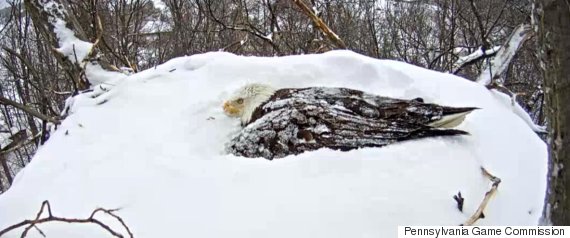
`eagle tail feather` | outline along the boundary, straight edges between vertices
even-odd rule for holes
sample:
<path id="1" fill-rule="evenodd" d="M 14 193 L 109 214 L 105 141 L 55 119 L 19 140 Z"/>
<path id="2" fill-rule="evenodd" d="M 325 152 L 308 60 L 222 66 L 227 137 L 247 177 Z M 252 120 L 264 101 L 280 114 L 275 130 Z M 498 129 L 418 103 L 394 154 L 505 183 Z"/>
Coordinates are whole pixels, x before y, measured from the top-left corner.
<path id="1" fill-rule="evenodd" d="M 454 128 L 461 124 L 465 119 L 466 116 L 474 110 L 478 109 L 480 108 L 468 107 L 460 108 L 456 108 L 446 107 L 444 109 L 442 118 L 436 121 L 430 123 L 429 126 L 436 128 L 443 128 L 445 129 Z"/>
<path id="2" fill-rule="evenodd" d="M 399 141 L 403 141 L 413 139 L 419 139 L 433 137 L 441 137 L 454 136 L 469 135 L 471 134 L 467 132 L 462 130 L 452 129 L 446 129 L 428 128 L 424 128 L 424 129 L 416 131 L 410 136 L 408 137 L 403 137 L 397 140 Z"/>
<path id="3" fill-rule="evenodd" d="M 471 135 L 467 132 L 462 130 L 452 129 L 431 129 L 426 132 L 426 136 L 445 136 L 464 135 Z"/>

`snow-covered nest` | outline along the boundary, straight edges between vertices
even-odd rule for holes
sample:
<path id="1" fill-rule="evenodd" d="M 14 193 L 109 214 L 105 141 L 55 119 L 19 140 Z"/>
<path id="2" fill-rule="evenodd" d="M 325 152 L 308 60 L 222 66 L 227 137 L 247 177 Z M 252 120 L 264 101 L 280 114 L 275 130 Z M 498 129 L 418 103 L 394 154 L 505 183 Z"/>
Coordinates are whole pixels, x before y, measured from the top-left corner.
<path id="1" fill-rule="evenodd" d="M 546 146 L 513 110 L 509 98 L 464 79 L 398 62 L 368 58 L 348 51 L 334 51 L 325 54 L 266 58 L 237 56 L 227 53 L 211 53 L 179 58 L 121 80 L 110 80 L 106 87 L 115 86 L 108 91 L 95 90 L 101 96 L 82 95 L 69 102 L 71 113 L 29 165 L 17 175 L 13 187 L 0 197 L 0 228 L 34 217 L 42 201 L 49 200 L 56 216 L 84 218 L 96 207 L 123 208 L 118 213 L 138 238 L 161 237 L 396 237 L 398 225 L 457 225 L 463 223 L 477 208 L 490 186 L 489 180 L 481 175 L 480 166 L 502 179 L 498 192 L 485 211 L 486 218 L 478 221 L 477 225 L 536 225 L 541 215 L 546 186 L 547 160 Z M 238 158 L 227 154 L 223 145 L 240 129 L 239 121 L 223 115 L 221 103 L 236 89 L 248 82 L 263 82 L 278 87 L 328 86 L 353 88 L 384 96 L 409 99 L 421 97 L 426 101 L 451 106 L 473 106 L 483 108 L 472 113 L 458 129 L 469 131 L 470 136 L 422 139 L 383 147 L 341 152 L 324 149 L 276 160 Z M 49 237 L 101 237 L 108 233 L 93 225 L 58 224 L 39 225 Z M 459 211 L 452 197 L 460 191 L 465 199 L 464 212 Z M 101 218 L 120 230 L 115 220 Z M 42 237 L 32 228 L 29 237 Z M 12 232 L 6 237 L 19 237 L 19 232 Z"/>

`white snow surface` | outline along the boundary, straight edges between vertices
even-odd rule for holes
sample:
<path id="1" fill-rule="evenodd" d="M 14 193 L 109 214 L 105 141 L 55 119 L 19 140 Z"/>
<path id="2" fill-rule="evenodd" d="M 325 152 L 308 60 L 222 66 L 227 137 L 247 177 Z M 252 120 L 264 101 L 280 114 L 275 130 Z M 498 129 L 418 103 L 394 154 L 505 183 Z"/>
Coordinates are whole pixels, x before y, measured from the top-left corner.
<path id="1" fill-rule="evenodd" d="M 165 3 L 161 0 L 152 0 L 153 3 L 155 8 L 157 8 L 161 10 L 165 9 L 166 7 Z"/>
<path id="2" fill-rule="evenodd" d="M 71 113 L 43 147 L 39 149 L 32 162 L 16 176 L 13 186 L 0 197 L 0 229 L 35 216 L 43 200 L 50 200 L 54 215 L 75 218 L 86 218 L 96 207 L 121 208 L 118 212 L 137 238 L 158 237 L 397 237 L 397 225 L 457 225 L 463 223 L 478 207 L 491 183 L 480 172 L 481 166 L 502 179 L 498 192 L 485 211 L 486 218 L 478 221 L 477 225 L 537 225 L 541 215 L 546 187 L 547 147 L 503 99 L 479 84 L 448 74 L 441 73 L 394 61 L 373 59 L 347 51 L 333 51 L 325 54 L 281 57 L 248 57 L 219 52 L 177 58 L 159 66 L 113 82 L 115 86 L 96 94 L 80 95 L 71 100 Z M 248 83 L 259 82 L 281 87 L 329 86 L 353 88 L 380 95 L 407 99 L 422 97 L 428 102 L 454 106 L 474 106 L 482 108 L 469 115 L 459 129 L 471 132 L 470 136 L 424 139 L 400 143 L 381 148 L 368 148 L 345 152 L 324 149 L 272 161 L 234 157 L 224 152 L 224 145 L 240 128 L 238 119 L 225 117 L 221 104 L 236 89 Z M 38 225 L 48 237 L 102 237 L 108 234 L 95 225 L 57 224 Z M 464 213 L 458 210 L 452 196 L 460 191 L 465 199 Z M 124 233 L 116 222 L 101 215 L 102 220 Z M 27 237 L 42 237 L 33 228 Z M 7 238 L 20 236 L 20 230 L 7 234 Z"/>
<path id="3" fill-rule="evenodd" d="M 60 48 L 58 48 L 58 51 L 69 58 L 73 62 L 80 62 L 87 57 L 93 45 L 92 43 L 80 40 L 74 35 L 73 31 L 66 27 L 64 21 L 60 19 L 56 19 L 54 25 L 55 26 L 54 30 L 59 40 Z"/>

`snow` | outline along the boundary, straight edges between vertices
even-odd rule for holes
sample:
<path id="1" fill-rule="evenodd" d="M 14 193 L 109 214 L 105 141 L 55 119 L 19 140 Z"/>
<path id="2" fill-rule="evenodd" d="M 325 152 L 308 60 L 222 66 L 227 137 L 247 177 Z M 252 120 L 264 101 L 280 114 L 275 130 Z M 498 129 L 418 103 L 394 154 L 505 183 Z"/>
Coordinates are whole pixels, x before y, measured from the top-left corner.
<path id="1" fill-rule="evenodd" d="M 157 8 L 161 10 L 164 10 L 166 7 L 165 3 L 161 0 L 152 0 L 153 3 L 155 8 Z"/>
<path id="2" fill-rule="evenodd" d="M 526 24 L 522 24 L 515 28 L 509 37 L 509 39 L 499 51 L 492 61 L 490 67 L 485 67 L 484 71 L 481 73 L 476 81 L 484 85 L 489 85 L 492 81 L 495 76 L 500 74 L 506 70 L 518 50 L 526 40 L 530 37 L 532 29 L 530 25 Z"/>
<path id="3" fill-rule="evenodd" d="M 163 21 L 159 19 L 155 19 L 151 20 L 148 20 L 141 29 L 140 32 L 142 33 L 153 34 L 157 34 L 167 32 L 172 30 L 172 29 L 171 25 L 167 22 Z"/>
<path id="4" fill-rule="evenodd" d="M 85 72 L 86 76 L 89 80 L 91 84 L 95 85 L 104 84 L 114 84 L 114 82 L 126 78 L 128 74 L 132 71 L 132 69 L 123 67 L 121 68 L 121 72 L 109 71 L 105 70 L 98 64 L 89 63 L 85 65 L 86 69 Z"/>
<path id="5" fill-rule="evenodd" d="M 535 124 L 533 120 L 528 113 L 526 113 L 524 109 L 516 102 L 516 98 L 515 97 L 511 98 L 504 94 L 494 89 L 492 91 L 495 96 L 506 105 L 510 105 L 512 111 L 517 115 L 534 131 L 540 133 L 547 133 L 547 129 L 546 126 L 542 126 Z"/>
<path id="6" fill-rule="evenodd" d="M 65 22 L 59 19 L 57 19 L 54 24 L 54 30 L 59 40 L 59 44 L 60 46 L 57 50 L 65 56 L 69 58 L 73 62 L 80 62 L 87 57 L 92 47 L 92 43 L 87 42 L 80 40 L 75 36 L 73 31 L 66 27 L 65 26 Z"/>
<path id="7" fill-rule="evenodd" d="M 273 33 L 270 33 L 266 36 L 263 37 L 269 41 L 273 41 Z M 243 43 L 242 44 L 243 46 Z"/>
<path id="8" fill-rule="evenodd" d="M 67 13 L 63 4 L 53 1 L 38 3 L 43 9 L 42 13 L 48 13 L 49 21 L 53 26 L 53 31 L 56 35 L 59 47 L 56 50 L 72 62 L 80 65 L 85 69 L 85 73 L 90 83 L 93 85 L 104 83 L 108 80 L 114 80 L 125 75 L 121 73 L 107 71 L 97 64 L 98 63 L 88 62 L 87 58 L 92 50 L 93 43 L 82 40 L 76 37 L 74 31 L 68 28 L 66 25 L 65 17 Z"/>
<path id="9" fill-rule="evenodd" d="M 475 60 L 479 59 L 484 56 L 491 55 L 497 52 L 501 49 L 501 46 L 495 46 L 490 49 L 488 49 L 484 51 L 481 47 L 474 52 L 468 55 L 459 57 L 459 58 L 453 65 L 451 72 L 455 73 L 464 65 Z"/>
<path id="10" fill-rule="evenodd" d="M 53 29 L 58 39 L 59 48 L 57 50 L 62 54 L 67 57 L 73 62 L 82 62 L 90 52 L 93 44 L 89 42 L 83 41 L 77 38 L 74 33 L 71 29 L 67 28 L 66 23 L 63 17 L 67 14 L 65 8 L 60 3 L 52 2 L 47 2 L 39 4 L 43 7 L 45 11 L 50 13 L 49 20 L 51 24 L 53 24 L 54 29 Z"/>
<path id="11" fill-rule="evenodd" d="M 546 187 L 547 147 L 503 99 L 481 85 L 449 74 L 439 73 L 400 62 L 373 59 L 347 51 L 333 51 L 325 54 L 281 57 L 248 57 L 216 52 L 177 58 L 157 67 L 128 76 L 68 101 L 69 115 L 35 156 L 31 163 L 16 176 L 13 186 L 0 197 L 0 228 L 34 217 L 42 201 L 49 200 L 54 214 L 72 218 L 86 218 L 96 207 L 121 208 L 118 212 L 137 238 L 162 237 L 396 237 L 398 225 L 457 225 L 463 223 L 478 207 L 491 183 L 480 172 L 481 165 L 502 180 L 497 194 L 491 201 L 478 225 L 537 225 L 541 215 Z M 316 86 L 349 87 L 384 96 L 409 99 L 421 97 L 426 101 L 451 106 L 472 106 L 483 108 L 472 113 L 458 129 L 470 132 L 470 136 L 422 139 L 383 147 L 342 152 L 325 149 L 276 160 L 238 158 L 224 152 L 224 145 L 240 128 L 239 119 L 225 117 L 221 103 L 242 85 L 254 82 L 266 83 L 278 87 L 299 87 Z M 48 237 L 102 237 L 105 233 L 95 226 L 64 224 L 43 224 L 39 226 Z M 459 212 L 452 197 L 460 191 L 465 199 L 464 213 Z M 33 228 L 27 237 L 42 237 Z M 119 230 L 116 222 L 110 219 L 102 219 Z M 7 234 L 6 238 L 19 237 L 20 231 Z"/>

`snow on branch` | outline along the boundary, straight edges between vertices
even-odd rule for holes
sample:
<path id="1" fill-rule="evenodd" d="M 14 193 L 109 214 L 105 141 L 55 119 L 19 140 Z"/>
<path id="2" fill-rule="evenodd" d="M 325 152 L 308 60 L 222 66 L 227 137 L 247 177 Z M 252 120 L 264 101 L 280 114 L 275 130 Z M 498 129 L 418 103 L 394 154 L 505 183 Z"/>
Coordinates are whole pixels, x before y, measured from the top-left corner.
<path id="1" fill-rule="evenodd" d="M 486 86 L 489 89 L 494 93 L 499 96 L 500 99 L 506 104 L 510 104 L 512 111 L 528 125 L 534 132 L 539 133 L 547 133 L 546 128 L 547 127 L 535 124 L 533 120 L 527 112 L 518 104 L 516 100 L 517 94 L 511 91 L 501 84 L 496 82 L 492 82 L 491 84 Z"/>
<path id="2" fill-rule="evenodd" d="M 513 112 L 529 125 L 532 130 L 538 133 L 544 133 L 546 129 L 542 126 L 535 124 L 529 116 L 516 101 L 517 94 L 512 92 L 508 89 L 498 80 L 501 74 L 507 69 L 518 50 L 531 36 L 533 31 L 530 25 L 526 24 L 521 24 L 513 31 L 506 42 L 501 46 L 492 62 L 487 66 L 484 69 L 476 80 L 479 83 L 490 89 L 500 89 L 508 95 L 511 99 L 510 101 L 512 106 Z M 501 93 L 500 91 L 496 91 L 497 93 Z"/>
<path id="3" fill-rule="evenodd" d="M 513 98 L 513 112 L 521 118 L 534 132 L 539 133 L 547 133 L 547 130 L 546 126 L 542 126 L 534 123 L 532 119 L 528 113 L 517 103 L 515 102 L 516 98 Z"/>
<path id="4" fill-rule="evenodd" d="M 508 39 L 505 43 L 497 53 L 495 57 L 492 61 L 489 66 L 486 66 L 479 76 L 476 81 L 484 85 L 489 85 L 492 81 L 497 79 L 508 67 L 515 55 L 518 50 L 531 35 L 532 31 L 531 26 L 527 24 L 521 24 L 512 32 Z"/>
<path id="5" fill-rule="evenodd" d="M 91 60 L 97 58 L 97 52 L 95 48 L 102 38 L 103 30 L 100 18 L 97 12 L 95 11 L 97 36 L 93 43 L 88 41 L 86 36 L 78 21 L 72 13 L 68 12 L 69 7 L 67 1 L 24 0 L 26 10 L 29 12 L 38 32 L 52 47 L 55 57 L 73 83 L 76 91 L 89 88 L 92 83 L 97 83 L 105 80 L 109 74 L 102 76 L 101 71 L 107 71 L 102 68 L 114 69 L 112 66 L 102 61 L 92 62 L 88 64 Z M 112 76 L 117 76 L 118 73 Z M 96 71 L 94 73 L 89 71 Z"/>
<path id="6" fill-rule="evenodd" d="M 36 25 L 43 25 L 38 27 L 42 28 L 42 35 L 50 34 L 46 37 L 55 48 L 55 50 L 75 63 L 83 61 L 89 53 L 93 45 L 92 43 L 82 40 L 75 35 L 75 31 L 83 31 L 79 29 L 74 29 L 78 25 L 72 24 L 67 24 L 68 20 L 74 22 L 69 15 L 64 4 L 54 1 L 48 1 L 28 0 L 25 1 L 26 9 L 30 12 Z M 46 22 L 49 26 L 45 29 Z"/>
<path id="7" fill-rule="evenodd" d="M 495 56 L 497 53 L 501 48 L 501 46 L 496 46 L 492 48 L 485 50 L 481 47 L 479 49 L 472 53 L 466 56 L 461 57 L 453 64 L 451 72 L 452 74 L 456 74 L 463 68 L 481 59 L 483 59 Z"/>
<path id="8" fill-rule="evenodd" d="M 343 40 L 326 25 L 321 18 L 316 15 L 315 12 L 304 3 L 303 0 L 293 0 L 294 3 L 301 8 L 301 9 L 313 22 L 327 37 L 330 40 L 339 48 L 342 49 L 346 49 L 347 47 Z"/>
<path id="9" fill-rule="evenodd" d="M 83 70 L 80 64 L 88 53 L 92 48 L 92 44 L 78 39 L 75 35 L 71 25 L 66 24 L 67 12 L 62 4 L 58 2 L 52 1 L 26 0 L 24 2 L 26 10 L 29 12 L 38 32 L 53 48 L 56 58 L 68 75 L 73 81 L 74 87 L 84 89 L 89 87 L 89 82 L 82 76 Z"/>

